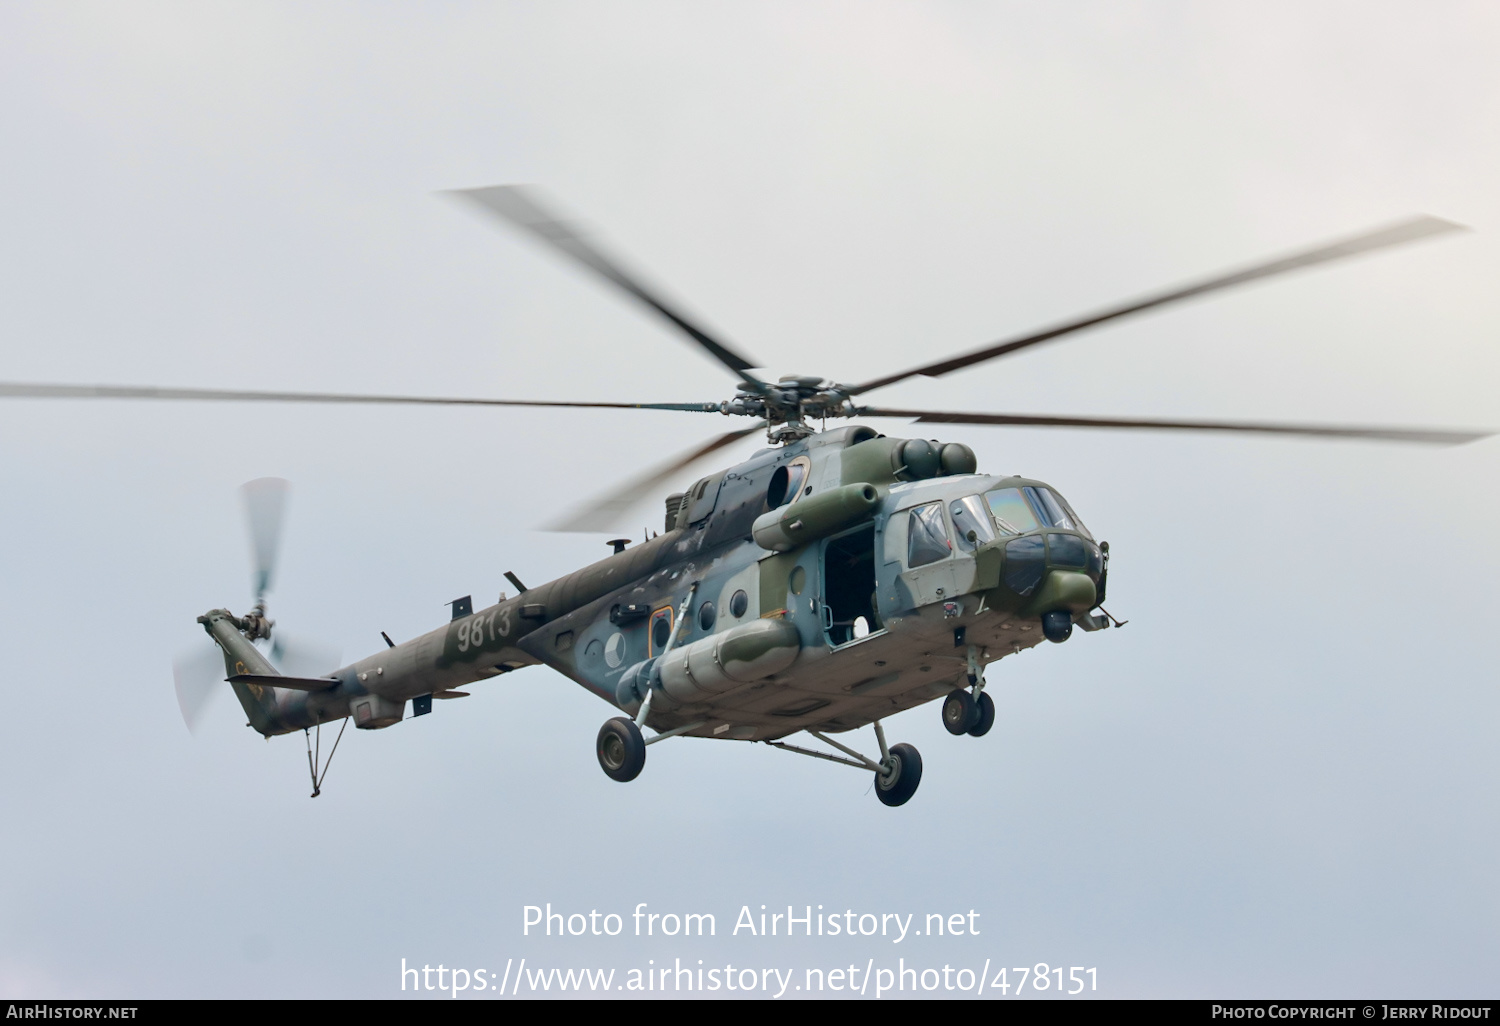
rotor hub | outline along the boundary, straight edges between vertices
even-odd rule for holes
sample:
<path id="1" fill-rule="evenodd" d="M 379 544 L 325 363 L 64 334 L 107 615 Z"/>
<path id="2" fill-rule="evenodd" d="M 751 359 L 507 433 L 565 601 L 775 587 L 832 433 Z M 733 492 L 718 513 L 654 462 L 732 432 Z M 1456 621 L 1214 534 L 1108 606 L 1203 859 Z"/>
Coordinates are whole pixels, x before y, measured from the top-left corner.
<path id="1" fill-rule="evenodd" d="M 236 627 L 242 631 L 248 639 L 252 641 L 270 638 L 274 622 L 267 616 L 265 604 L 263 600 L 242 617 L 232 619 Z"/>
<path id="2" fill-rule="evenodd" d="M 752 416 L 766 420 L 768 438 L 774 444 L 785 444 L 813 434 L 815 430 L 808 424 L 810 420 L 857 416 L 860 410 L 850 401 L 848 388 L 816 376 L 784 376 L 775 383 L 754 387 L 748 383 L 732 399 L 719 404 L 720 413 L 730 416 Z"/>

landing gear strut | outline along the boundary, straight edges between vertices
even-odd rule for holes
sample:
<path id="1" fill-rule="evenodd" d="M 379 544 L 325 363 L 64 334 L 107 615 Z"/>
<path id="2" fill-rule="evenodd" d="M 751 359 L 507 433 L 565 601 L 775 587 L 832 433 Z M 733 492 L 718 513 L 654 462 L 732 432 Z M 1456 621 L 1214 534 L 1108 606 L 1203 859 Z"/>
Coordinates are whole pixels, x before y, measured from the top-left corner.
<path id="1" fill-rule="evenodd" d="M 982 660 L 982 650 L 977 646 L 969 645 L 967 655 L 967 679 L 970 686 L 968 690 L 956 688 L 945 699 L 942 708 L 942 717 L 945 728 L 953 735 L 967 734 L 977 737 L 985 735 L 993 725 L 995 714 L 994 700 L 985 691 L 984 670 Z"/>
<path id="2" fill-rule="evenodd" d="M 619 717 L 607 721 L 601 728 L 596 740 L 596 754 L 603 771 L 615 781 L 628 782 L 638 776 L 644 767 L 646 748 L 650 744 L 699 729 L 705 722 L 699 721 L 660 732 L 648 739 L 643 736 L 641 728 L 647 725 L 655 691 L 648 683 L 638 711 L 634 719 Z M 674 623 L 685 624 L 688 609 L 700 583 L 694 580 L 677 612 Z M 670 637 L 661 654 L 662 659 L 671 651 L 684 631 L 680 627 Z"/>
<path id="3" fill-rule="evenodd" d="M 618 782 L 628 782 L 636 778 L 644 767 L 647 746 L 661 741 L 697 730 L 704 726 L 706 721 L 697 721 L 659 732 L 648 738 L 644 737 L 641 728 L 649 714 L 654 691 L 648 691 L 636 718 L 618 717 L 607 721 L 601 728 L 596 740 L 596 755 L 604 772 Z"/>
<path id="4" fill-rule="evenodd" d="M 900 806 L 913 796 L 920 782 L 922 773 L 922 760 L 915 746 L 902 743 L 888 747 L 880 720 L 873 723 L 882 758 L 877 762 L 817 731 L 807 730 L 809 734 L 850 757 L 846 758 L 777 741 L 765 742 L 783 750 L 872 771 L 875 775 L 875 791 L 878 799 L 887 806 Z"/>

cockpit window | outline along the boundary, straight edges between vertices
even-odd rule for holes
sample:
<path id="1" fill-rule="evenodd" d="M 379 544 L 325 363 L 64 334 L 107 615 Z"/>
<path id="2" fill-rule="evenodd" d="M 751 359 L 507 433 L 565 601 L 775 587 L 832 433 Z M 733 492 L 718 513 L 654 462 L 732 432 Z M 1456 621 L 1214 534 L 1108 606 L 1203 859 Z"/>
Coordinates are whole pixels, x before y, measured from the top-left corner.
<path id="1" fill-rule="evenodd" d="M 948 558 L 951 552 L 951 545 L 948 539 L 941 503 L 930 503 L 910 510 L 908 522 L 908 567 L 917 567 Z"/>
<path id="2" fill-rule="evenodd" d="M 969 551 L 992 540 L 996 537 L 993 525 L 982 498 L 976 495 L 953 501 L 950 505 L 950 510 L 957 536 L 957 544 L 965 551 Z"/>
<path id="3" fill-rule="evenodd" d="M 997 525 L 1004 534 L 1020 534 L 1038 528 L 1040 524 L 1029 503 L 1018 488 L 1003 488 L 987 492 L 985 498 L 994 516 Z"/>
<path id="4" fill-rule="evenodd" d="M 1082 568 L 1086 567 L 1088 560 L 1087 543 L 1075 534 L 1052 533 L 1048 535 L 1049 541 L 1049 557 L 1052 565 Z"/>
<path id="5" fill-rule="evenodd" d="M 1092 540 L 1092 534 L 1078 516 L 1076 512 L 1066 499 L 1056 492 L 1051 492 L 1053 496 L 1067 513 L 1078 531 Z"/>
<path id="6" fill-rule="evenodd" d="M 1076 516 L 1061 498 L 1047 487 L 1028 487 L 1024 489 L 1037 511 L 1044 524 L 1048 526 L 1077 530 L 1083 533 L 1088 533 Z"/>

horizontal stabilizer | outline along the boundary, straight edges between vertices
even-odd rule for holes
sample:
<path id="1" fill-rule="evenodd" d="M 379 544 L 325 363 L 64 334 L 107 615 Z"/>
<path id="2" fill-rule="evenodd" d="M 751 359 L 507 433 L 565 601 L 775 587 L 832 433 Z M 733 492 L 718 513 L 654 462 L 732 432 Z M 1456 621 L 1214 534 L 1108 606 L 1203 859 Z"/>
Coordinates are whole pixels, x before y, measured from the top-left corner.
<path id="1" fill-rule="evenodd" d="M 277 675 L 247 674 L 238 674 L 228 678 L 229 682 L 275 687 L 311 692 L 323 691 L 335 686 L 341 682 L 333 678 L 314 678 Z"/>

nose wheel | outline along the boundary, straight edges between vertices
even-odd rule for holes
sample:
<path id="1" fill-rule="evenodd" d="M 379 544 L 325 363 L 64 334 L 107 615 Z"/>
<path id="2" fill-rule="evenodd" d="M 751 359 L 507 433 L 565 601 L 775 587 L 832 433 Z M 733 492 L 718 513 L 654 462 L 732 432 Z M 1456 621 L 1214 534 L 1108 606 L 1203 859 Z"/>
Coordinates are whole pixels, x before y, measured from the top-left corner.
<path id="1" fill-rule="evenodd" d="M 966 734 L 977 737 L 984 736 L 994 724 L 995 710 L 993 701 L 988 693 L 981 691 L 977 699 L 968 690 L 956 689 L 945 698 L 942 709 L 942 717 L 945 728 L 953 735 L 958 736 Z"/>
<path id="2" fill-rule="evenodd" d="M 974 723 L 968 728 L 967 732 L 970 736 L 979 737 L 984 736 L 992 728 L 995 717 L 995 707 L 992 699 L 987 692 L 981 692 L 976 703 L 977 709 L 977 715 Z"/>
<path id="3" fill-rule="evenodd" d="M 975 645 L 968 648 L 968 680 L 970 688 L 955 688 L 944 700 L 941 712 L 944 725 L 950 734 L 957 736 L 966 734 L 977 737 L 984 736 L 993 726 L 995 711 L 993 700 L 985 690 L 983 670 L 982 651 Z"/>
<path id="4" fill-rule="evenodd" d="M 980 714 L 979 705 L 969 691 L 962 689 L 954 689 L 945 699 L 941 710 L 943 723 L 949 733 L 957 736 L 969 733 L 971 729 L 979 723 Z"/>

